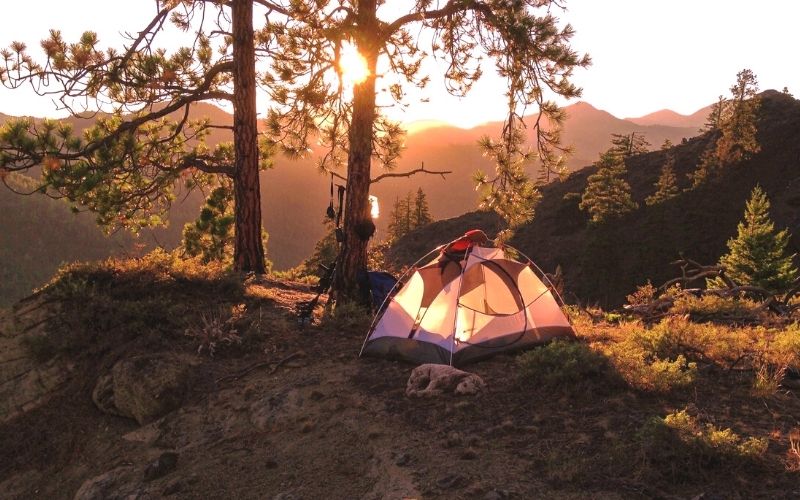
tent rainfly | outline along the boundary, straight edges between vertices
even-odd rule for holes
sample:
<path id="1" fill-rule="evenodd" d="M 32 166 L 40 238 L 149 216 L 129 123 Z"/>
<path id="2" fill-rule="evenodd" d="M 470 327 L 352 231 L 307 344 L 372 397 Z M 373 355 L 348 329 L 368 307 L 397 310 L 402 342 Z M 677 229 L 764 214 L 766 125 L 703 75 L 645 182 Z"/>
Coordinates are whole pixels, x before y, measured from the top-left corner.
<path id="1" fill-rule="evenodd" d="M 427 264 L 411 270 L 411 276 L 400 289 L 383 304 L 375 318 L 362 348 L 361 354 L 401 359 L 416 363 L 433 363 L 457 366 L 503 352 L 528 348 L 559 337 L 574 337 L 575 333 L 562 308 L 560 297 L 546 276 L 528 259 L 528 263 L 521 263 L 507 256 L 503 248 L 487 247 L 488 238 L 480 231 L 470 231 L 463 237 L 435 250 L 441 250 L 438 256 Z"/>

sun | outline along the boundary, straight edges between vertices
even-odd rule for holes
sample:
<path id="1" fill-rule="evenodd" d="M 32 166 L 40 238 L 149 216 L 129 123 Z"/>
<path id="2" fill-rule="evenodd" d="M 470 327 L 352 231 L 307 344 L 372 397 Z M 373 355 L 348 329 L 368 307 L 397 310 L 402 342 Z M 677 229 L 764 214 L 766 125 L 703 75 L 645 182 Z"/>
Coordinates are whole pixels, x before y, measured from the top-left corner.
<path id="1" fill-rule="evenodd" d="M 343 80 L 347 83 L 353 85 L 363 82 L 370 75 L 366 60 L 351 43 L 344 43 L 340 48 L 339 69 L 341 70 Z"/>

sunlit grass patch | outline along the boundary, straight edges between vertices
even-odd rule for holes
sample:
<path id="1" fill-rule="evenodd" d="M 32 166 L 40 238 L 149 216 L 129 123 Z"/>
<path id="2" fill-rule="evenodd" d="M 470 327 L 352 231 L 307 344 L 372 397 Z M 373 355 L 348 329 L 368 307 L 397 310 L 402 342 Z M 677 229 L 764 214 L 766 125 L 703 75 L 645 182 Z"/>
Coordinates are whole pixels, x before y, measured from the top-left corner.
<path id="1" fill-rule="evenodd" d="M 654 416 L 642 426 L 637 435 L 640 448 L 640 460 L 643 473 L 647 476 L 663 478 L 676 481 L 697 479 L 704 474 L 716 470 L 755 466 L 760 464 L 767 450 L 768 440 L 764 438 L 741 436 L 728 428 L 721 428 L 709 423 L 704 424 L 684 410 L 667 414 L 664 418 Z"/>
<path id="2" fill-rule="evenodd" d="M 557 389 L 564 392 L 577 392 L 585 389 L 587 385 L 598 386 L 618 383 L 613 369 L 604 355 L 594 350 L 582 341 L 557 340 L 519 355 L 516 360 L 519 385 L 542 387 L 549 389 Z"/>
<path id="3" fill-rule="evenodd" d="M 676 299 L 670 311 L 671 314 L 680 315 L 686 315 L 695 322 L 721 322 L 743 324 L 753 324 L 761 322 L 767 314 L 761 304 L 744 297 L 722 297 L 710 294 L 705 294 L 699 297 L 689 293 L 682 293 Z"/>

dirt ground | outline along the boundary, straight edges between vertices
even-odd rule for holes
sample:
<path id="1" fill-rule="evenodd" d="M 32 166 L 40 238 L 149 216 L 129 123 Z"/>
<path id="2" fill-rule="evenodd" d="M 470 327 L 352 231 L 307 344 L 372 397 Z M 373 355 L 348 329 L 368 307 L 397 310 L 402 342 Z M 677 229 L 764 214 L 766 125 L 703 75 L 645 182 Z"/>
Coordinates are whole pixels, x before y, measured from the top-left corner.
<path id="1" fill-rule="evenodd" d="M 412 399 L 405 396 L 405 385 L 413 365 L 379 359 L 359 359 L 357 355 L 365 333 L 363 324 L 347 325 L 346 320 L 299 327 L 291 314 L 298 301 L 310 298 L 308 288 L 271 282 L 251 287 L 246 296 L 252 338 L 245 345 L 218 351 L 214 358 L 199 354 L 194 381 L 180 408 L 147 425 L 99 411 L 90 397 L 97 379 L 118 358 L 155 349 L 193 354 L 197 341 L 180 335 L 156 343 L 136 340 L 70 357 L 76 365 L 65 384 L 42 405 L 0 425 L 0 498 L 272 498 L 276 499 L 535 498 L 800 498 L 800 475 L 785 468 L 789 432 L 799 424 L 800 404 L 797 394 L 782 392 L 766 399 L 749 396 L 748 383 L 735 374 L 722 374 L 710 366 L 691 390 L 668 396 L 647 395 L 625 387 L 607 387 L 589 380 L 573 388 L 547 389 L 519 378 L 513 356 L 501 356 L 466 367 L 483 378 L 489 389 L 482 395 Z M 674 482 L 675 474 L 653 475 L 637 468 L 636 435 L 645 420 L 684 408 L 737 432 L 770 439 L 767 457 L 760 466 L 692 472 L 686 482 Z"/>

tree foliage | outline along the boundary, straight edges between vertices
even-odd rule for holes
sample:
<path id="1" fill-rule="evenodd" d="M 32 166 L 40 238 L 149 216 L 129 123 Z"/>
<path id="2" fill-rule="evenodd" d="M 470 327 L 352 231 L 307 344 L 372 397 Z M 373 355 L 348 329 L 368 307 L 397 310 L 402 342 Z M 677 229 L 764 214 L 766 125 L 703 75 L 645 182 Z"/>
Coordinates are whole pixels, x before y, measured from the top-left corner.
<path id="1" fill-rule="evenodd" d="M 758 86 L 756 77 L 750 69 L 744 69 L 737 74 L 737 82 L 730 88 L 731 96 L 730 100 L 720 96 L 719 101 L 713 105 L 704 129 L 716 134 L 710 146 L 701 154 L 696 171 L 692 174 L 693 186 L 698 186 L 718 176 L 723 168 L 749 158 L 760 150 L 757 138 L 757 113 L 761 102 L 757 96 Z"/>
<path id="2" fill-rule="evenodd" d="M 726 113 L 728 100 L 722 95 L 720 95 L 717 102 L 712 105 L 701 132 L 719 130 L 723 123 L 723 118 Z"/>
<path id="3" fill-rule="evenodd" d="M 185 224 L 182 235 L 183 236 L 182 247 L 186 256 L 199 258 L 203 263 L 220 262 L 230 266 L 233 262 L 234 248 L 234 197 L 231 183 L 228 181 L 212 190 L 207 197 L 198 217 L 195 221 Z M 267 249 L 268 233 L 262 229 L 262 248 Z M 273 266 L 268 259 L 265 264 L 268 272 Z"/>
<path id="4" fill-rule="evenodd" d="M 724 115 L 721 129 L 722 135 L 716 146 L 718 160 L 726 165 L 732 164 L 748 158 L 760 150 L 756 135 L 757 131 L 756 125 L 757 113 L 760 103 L 757 97 L 758 85 L 756 77 L 750 69 L 745 69 L 737 74 L 737 80 L 730 90 L 732 98 L 729 102 L 729 110 Z"/>
<path id="5" fill-rule="evenodd" d="M 520 146 L 524 123 L 522 118 L 528 106 L 536 106 L 540 114 L 527 131 L 537 139 L 535 151 L 543 165 L 554 172 L 561 169 L 566 148 L 560 146 L 560 127 L 564 115 L 547 97 L 547 91 L 566 98 L 578 97 L 581 91 L 569 81 L 574 68 L 588 65 L 590 60 L 575 53 L 568 44 L 575 31 L 568 25 L 560 28 L 553 12 L 560 4 L 550 0 L 458 0 L 394 3 L 392 11 L 385 2 L 372 0 L 274 2 L 275 9 L 259 38 L 274 41 L 272 65 L 262 82 L 277 105 L 268 117 L 269 129 L 289 154 L 303 154 L 318 137 L 327 150 L 319 165 L 326 170 L 345 166 L 348 189 L 344 225 L 344 239 L 336 287 L 343 290 L 355 282 L 355 275 L 366 263 L 367 244 L 362 230 L 369 221 L 367 198 L 371 181 L 406 174 L 389 172 L 371 177 L 372 162 L 392 169 L 402 149 L 402 130 L 379 112 L 385 106 L 405 106 L 408 87 L 426 87 L 431 77 L 423 72 L 422 60 L 434 56 L 445 62 L 444 82 L 453 95 L 465 95 L 483 72 L 483 65 L 489 60 L 508 84 L 509 117 L 498 145 L 486 149 L 498 164 L 494 176 L 480 175 L 480 184 L 486 206 L 518 220 L 517 212 L 529 216 L 532 212 L 532 185 L 520 179 L 526 174 L 520 162 L 533 156 Z M 365 61 L 369 74 L 363 82 L 348 85 L 338 62 L 347 46 L 355 46 Z"/>
<path id="6" fill-rule="evenodd" d="M 121 227 L 137 228 L 162 224 L 178 189 L 213 185 L 220 174 L 233 179 L 236 202 L 236 251 L 241 251 L 235 267 L 244 270 L 263 271 L 263 251 L 260 247 L 260 199 L 257 170 L 269 166 L 270 146 L 265 140 L 259 144 L 256 130 L 253 22 L 253 1 L 245 0 L 229 2 L 157 0 L 157 12 L 147 26 L 127 34 L 122 47 L 103 47 L 96 33 L 87 30 L 77 41 L 67 42 L 59 30 L 52 30 L 40 44 L 44 57 L 38 60 L 21 41 L 0 52 L 3 64 L 0 68 L 0 82 L 11 89 L 29 85 L 42 96 L 54 97 L 60 108 L 75 117 L 96 116 L 96 123 L 78 136 L 67 123 L 46 120 L 40 123 L 26 118 L 9 122 L 0 131 L 0 171 L 25 171 L 42 166 L 41 191 L 51 196 L 65 198 L 78 207 L 95 211 L 99 222 L 111 230 Z M 190 119 L 190 105 L 200 101 L 226 102 L 234 105 L 235 125 L 212 123 L 207 119 Z M 204 141 L 214 128 L 233 129 L 234 142 L 211 147 Z M 180 40 L 176 48 L 167 50 L 159 43 L 165 38 Z"/>
<path id="7" fill-rule="evenodd" d="M 597 172 L 589 176 L 587 186 L 582 196 L 580 208 L 590 214 L 592 222 L 598 224 L 604 223 L 639 207 L 631 198 L 630 187 L 624 179 L 626 168 L 623 158 L 617 154 L 608 151 L 602 155 L 596 164 L 598 168 Z"/>
<path id="8" fill-rule="evenodd" d="M 19 43 L 3 54 L 7 67 L 2 80 L 14 87 L 26 82 L 40 84 L 50 79 L 61 85 L 55 93 L 70 110 L 73 96 L 106 105 L 112 116 L 85 142 L 59 137 L 57 131 L 45 136 L 27 126 L 28 144 L 13 144 L 2 150 L 23 153 L 2 158 L 3 168 L 26 168 L 53 157 L 65 174 L 62 185 L 50 180 L 45 188 L 101 211 L 114 204 L 123 207 L 123 222 L 156 223 L 149 216 L 165 214 L 173 195 L 172 186 L 186 171 L 198 185 L 212 183 L 203 174 L 227 174 L 234 178 L 238 236 L 240 216 L 255 212 L 253 168 L 241 170 L 239 156 L 250 166 L 255 155 L 253 79 L 268 93 L 274 108 L 268 111 L 268 131 L 288 154 L 305 154 L 318 140 L 328 149 L 320 164 L 330 171 L 346 164 L 347 193 L 342 248 L 335 289 L 345 291 L 355 286 L 357 273 L 365 266 L 369 232 L 369 184 L 379 179 L 407 174 L 388 172 L 371 178 L 372 161 L 391 169 L 402 151 L 402 129 L 379 113 L 383 106 L 405 104 L 407 87 L 424 87 L 430 78 L 421 71 L 423 59 L 433 56 L 445 62 L 444 81 L 454 95 L 464 95 L 481 76 L 487 60 L 507 82 L 508 119 L 499 142 L 506 149 L 487 148 L 498 164 L 494 175 L 479 178 L 486 206 L 508 217 L 513 226 L 531 215 L 536 198 L 523 166 L 535 154 L 546 170 L 560 173 L 567 149 L 560 144 L 560 130 L 564 115 L 548 94 L 568 99 L 580 96 L 580 89 L 570 81 L 574 68 L 588 66 L 589 58 L 573 51 L 569 44 L 575 30 L 569 25 L 561 27 L 553 12 L 564 5 L 554 0 L 424 0 L 389 6 L 383 0 L 158 0 L 158 14 L 120 50 L 99 48 L 96 35 L 87 32 L 78 43 L 67 44 L 56 31 L 43 45 L 48 54 L 44 63 L 36 63 Z M 212 123 L 162 119 L 200 100 L 232 101 L 235 109 L 247 109 L 248 132 L 236 134 L 240 120 L 234 120 L 235 146 L 212 151 L 201 144 Z M 340 56 L 349 45 L 355 47 L 364 59 L 368 73 L 363 82 L 344 82 Z M 167 53 L 153 41 L 171 23 L 190 40 L 184 47 Z M 253 33 L 252 12 L 254 5 L 264 14 L 264 24 Z M 539 113 L 527 129 L 523 116 L 532 105 Z M 530 133 L 536 139 L 532 153 L 523 147 L 521 139 Z M 251 228 L 249 241 L 238 242 L 250 251 L 258 233 Z M 267 61 L 255 75 L 255 58 Z M 85 175 L 72 174 L 74 168 L 85 167 Z M 240 200 L 247 198 L 248 209 L 239 209 Z M 102 191 L 108 184 L 118 185 L 109 192 Z M 244 16 L 250 29 L 242 29 Z"/>
<path id="9" fill-rule="evenodd" d="M 632 132 L 629 134 L 612 134 L 612 146 L 610 150 L 613 154 L 617 154 L 625 158 L 645 153 L 649 151 L 650 144 L 642 133 Z"/>
<path id="10" fill-rule="evenodd" d="M 657 204 L 670 199 L 678 195 L 679 191 L 676 177 L 674 169 L 675 161 L 674 156 L 669 155 L 663 165 L 658 179 L 655 184 L 656 191 L 644 201 L 648 206 Z"/>
<path id="11" fill-rule="evenodd" d="M 410 190 L 405 197 L 397 199 L 393 205 L 390 217 L 388 241 L 391 243 L 396 241 L 406 234 L 415 229 L 431 223 L 433 219 L 430 213 L 425 192 L 419 187 L 415 196 Z"/>
<path id="12" fill-rule="evenodd" d="M 740 284 L 758 286 L 770 291 L 782 292 L 787 290 L 798 276 L 798 270 L 793 263 L 794 255 L 787 255 L 786 251 L 790 236 L 787 229 L 775 232 L 774 224 L 769 217 L 770 203 L 765 193 L 760 187 L 756 186 L 747 202 L 743 220 L 738 224 L 736 237 L 727 241 L 728 253 L 720 258 L 720 264 L 724 267 L 729 278 Z"/>

